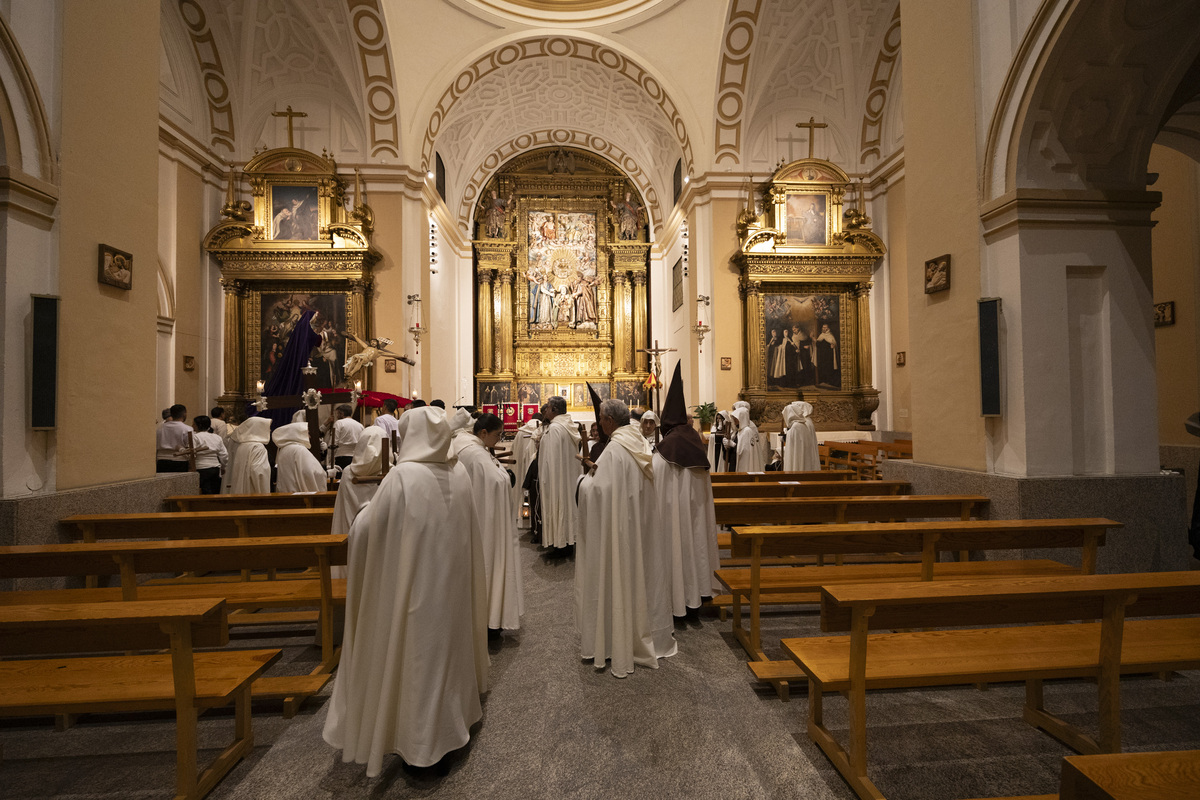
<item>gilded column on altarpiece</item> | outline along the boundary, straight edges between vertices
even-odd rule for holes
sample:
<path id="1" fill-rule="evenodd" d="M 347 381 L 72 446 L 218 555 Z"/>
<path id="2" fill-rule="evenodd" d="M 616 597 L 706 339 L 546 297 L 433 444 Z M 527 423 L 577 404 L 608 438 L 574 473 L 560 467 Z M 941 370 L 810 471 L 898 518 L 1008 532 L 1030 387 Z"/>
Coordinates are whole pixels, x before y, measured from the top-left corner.
<path id="1" fill-rule="evenodd" d="M 633 343 L 635 371 L 640 373 L 649 371 L 648 355 L 644 351 L 648 346 L 648 319 L 647 276 L 644 270 L 631 272 L 631 281 L 633 286 L 632 299 L 633 333 Z"/>
<path id="2" fill-rule="evenodd" d="M 612 295 L 612 305 L 614 340 L 613 357 L 613 372 L 620 374 L 630 372 L 631 364 L 630 354 L 632 346 L 632 340 L 628 316 L 628 285 L 626 273 L 619 271 L 614 271 L 612 275 L 613 284 Z"/>
<path id="3" fill-rule="evenodd" d="M 747 362 L 747 388 L 752 391 L 763 390 L 765 371 L 762 358 L 762 349 L 760 345 L 763 327 L 761 295 L 761 281 L 742 279 L 738 290 L 742 297 L 745 309 L 746 331 L 745 335 Z"/>
<path id="4" fill-rule="evenodd" d="M 368 321 L 366 316 L 372 289 L 370 281 L 362 279 L 351 279 L 349 283 L 350 292 L 349 305 L 348 331 L 364 341 L 368 340 L 370 336 Z M 351 339 L 347 339 L 346 344 L 346 355 L 347 359 L 361 348 Z M 368 381 L 373 377 L 373 371 L 367 371 Z"/>
<path id="5" fill-rule="evenodd" d="M 492 289 L 493 275 L 491 271 L 481 269 L 476 275 L 478 287 L 477 298 L 477 346 L 478 370 L 480 374 L 491 374 L 493 370 L 493 350 L 494 346 L 493 331 L 493 313 Z"/>
<path id="6" fill-rule="evenodd" d="M 872 366 L 872 351 L 869 300 L 872 283 L 866 282 L 857 287 L 854 294 L 857 305 L 857 323 L 858 343 L 857 356 L 858 388 L 871 388 L 873 379 Z"/>
<path id="7" fill-rule="evenodd" d="M 496 373 L 506 375 L 512 375 L 514 371 L 514 339 L 513 294 L 514 271 L 510 269 L 502 269 L 497 273 L 498 283 L 492 291 L 498 294 L 498 325 L 495 330 L 498 339 L 499 361 L 495 366 Z"/>
<path id="8" fill-rule="evenodd" d="M 220 282 L 223 288 L 224 298 L 224 341 L 225 347 L 224 370 L 225 395 L 230 396 L 240 396 L 245 394 L 246 388 L 245 344 L 241 322 L 244 310 L 246 290 L 246 284 L 238 280 L 222 277 Z"/>

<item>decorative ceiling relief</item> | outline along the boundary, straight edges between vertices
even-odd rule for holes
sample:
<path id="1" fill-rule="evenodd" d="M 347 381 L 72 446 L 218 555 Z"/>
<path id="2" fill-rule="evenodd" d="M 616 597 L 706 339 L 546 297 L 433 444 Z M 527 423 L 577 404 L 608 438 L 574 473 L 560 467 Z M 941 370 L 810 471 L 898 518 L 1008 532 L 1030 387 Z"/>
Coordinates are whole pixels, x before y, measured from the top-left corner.
<path id="1" fill-rule="evenodd" d="M 365 90 L 367 111 L 370 122 L 370 156 L 375 157 L 386 154 L 398 158 L 400 154 L 398 119 L 396 114 L 397 98 L 386 26 L 381 15 L 378 0 L 346 0 L 351 16 Z"/>
<path id="2" fill-rule="evenodd" d="M 884 117 L 888 102 L 888 96 L 900 53 L 901 37 L 901 22 L 898 6 L 891 23 L 883 38 L 883 43 L 876 60 L 864 105 L 859 159 L 861 163 L 865 163 L 868 157 L 881 158 L 881 152 Z"/>
<path id="3" fill-rule="evenodd" d="M 179 0 L 179 12 L 190 35 L 208 105 L 210 138 L 209 143 L 212 147 L 221 146 L 230 152 L 234 151 L 235 129 L 229 86 L 226 80 L 219 50 L 215 41 L 204 10 L 196 0 Z"/>
<path id="4" fill-rule="evenodd" d="M 750 57 L 755 38 L 762 0 L 734 0 L 730 6 L 730 12 L 722 42 L 722 51 L 718 74 L 718 95 L 715 107 L 715 164 L 735 165 L 741 163 L 742 127 L 746 109 L 746 94 Z"/>

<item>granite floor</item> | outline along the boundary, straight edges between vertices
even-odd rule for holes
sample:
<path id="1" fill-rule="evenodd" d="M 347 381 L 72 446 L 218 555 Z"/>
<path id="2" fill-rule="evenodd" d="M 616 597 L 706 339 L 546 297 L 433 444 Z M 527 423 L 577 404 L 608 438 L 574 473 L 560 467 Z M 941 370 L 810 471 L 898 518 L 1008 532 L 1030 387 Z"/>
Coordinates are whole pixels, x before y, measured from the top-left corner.
<path id="1" fill-rule="evenodd" d="M 547 559 L 523 543 L 527 610 L 523 630 L 492 647 L 491 691 L 470 745 L 448 759 L 448 770 L 410 770 L 392 756 L 379 779 L 366 779 L 363 766 L 345 763 L 321 738 L 329 686 L 290 720 L 281 719 L 278 703 L 255 705 L 255 749 L 209 795 L 215 800 L 283 798 L 782 798 L 843 800 L 854 796 L 804 732 L 804 691 L 787 704 L 754 682 L 726 624 L 711 617 L 677 626 L 678 655 L 620 681 L 579 661 L 572 621 L 573 562 Z M 933 691 L 879 691 L 868 696 L 871 775 L 891 800 L 948 800 L 1056 791 L 1060 760 L 1068 749 L 1020 720 L 1023 686 L 1005 683 L 983 691 L 967 687 Z M 173 724 L 169 715 L 84 716 L 72 729 L 57 733 L 47 719 L 0 720 L 0 798 L 92 798 L 103 800 L 171 797 L 174 771 Z M 1200 749 L 1200 672 L 1182 672 L 1165 682 L 1148 676 L 1123 681 L 1124 735 L 1127 750 Z M 1081 682 L 1056 682 L 1046 688 L 1049 704 L 1082 725 L 1094 721 L 1094 686 Z M 310 633 L 295 630 L 289 637 L 267 641 L 239 635 L 239 645 L 286 647 L 276 673 L 307 671 L 318 657 Z M 764 641 L 817 632 L 815 612 L 797 610 L 767 616 Z M 211 757 L 233 731 L 231 714 L 211 711 L 201 719 L 202 758 Z M 826 701 L 828 723 L 836 730 L 845 730 L 845 701 L 833 696 Z"/>

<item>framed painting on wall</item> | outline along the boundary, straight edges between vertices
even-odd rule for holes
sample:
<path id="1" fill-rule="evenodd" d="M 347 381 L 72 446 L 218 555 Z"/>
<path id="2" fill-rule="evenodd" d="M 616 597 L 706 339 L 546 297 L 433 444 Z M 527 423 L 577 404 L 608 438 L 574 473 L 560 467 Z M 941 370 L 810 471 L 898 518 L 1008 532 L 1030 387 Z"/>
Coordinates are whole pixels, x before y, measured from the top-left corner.
<path id="1" fill-rule="evenodd" d="M 259 359 L 257 379 L 268 382 L 296 325 L 304 313 L 310 309 L 319 313 L 313 318 L 313 326 L 323 337 L 318 349 L 319 357 L 312 358 L 312 364 L 317 370 L 317 379 L 321 387 L 337 387 L 343 382 L 342 366 L 346 360 L 346 340 L 343 334 L 348 328 L 348 314 L 350 292 L 298 290 L 294 291 L 265 289 L 258 294 L 257 318 L 251 320 L 249 328 L 257 334 L 257 352 Z"/>
<path id="2" fill-rule="evenodd" d="M 318 239 L 319 223 L 319 210 L 318 189 L 317 185 L 296 185 L 280 184 L 271 186 L 270 192 L 271 226 L 271 240 L 293 240 L 314 241 Z"/>
<path id="3" fill-rule="evenodd" d="M 828 244 L 828 194 L 789 193 L 786 199 L 786 236 L 788 245 L 810 245 L 823 246 Z"/>
<path id="4" fill-rule="evenodd" d="M 842 388 L 841 327 L 841 295 L 834 293 L 763 293 L 762 298 L 763 329 L 761 334 L 765 349 L 766 384 L 769 390 L 819 389 L 838 390 Z"/>

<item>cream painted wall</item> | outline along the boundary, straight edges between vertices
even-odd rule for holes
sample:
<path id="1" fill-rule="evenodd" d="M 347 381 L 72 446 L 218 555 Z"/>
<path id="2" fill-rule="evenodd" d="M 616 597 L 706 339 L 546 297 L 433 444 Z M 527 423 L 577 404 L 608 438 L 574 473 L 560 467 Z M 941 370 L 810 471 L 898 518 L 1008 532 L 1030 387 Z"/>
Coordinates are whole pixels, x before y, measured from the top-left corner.
<path id="1" fill-rule="evenodd" d="M 891 372 L 890 399 L 892 410 L 892 428 L 901 431 L 911 431 L 912 417 L 911 370 L 907 362 L 903 367 L 895 364 L 896 352 L 905 352 L 907 358 L 910 347 L 909 322 L 909 274 L 906 231 L 907 219 L 906 182 L 902 179 L 889 183 L 885 197 L 888 225 L 887 232 L 889 283 L 889 294 L 891 349 L 886 355 L 892 365 Z"/>
<path id="2" fill-rule="evenodd" d="M 906 6 L 902 49 L 905 73 L 904 99 L 906 200 L 913 213 L 906 215 L 909 323 L 909 372 L 915 459 L 925 463 L 976 470 L 985 469 L 984 426 L 979 413 L 978 343 L 975 334 L 980 281 L 980 232 L 976 143 L 974 25 L 970 3 L 940 2 Z M 924 261 L 948 253 L 952 256 L 951 289 L 946 292 L 924 295 Z"/>
<path id="3" fill-rule="evenodd" d="M 714 199 L 711 204 L 712 218 L 710 246 L 713 281 L 712 316 L 713 331 L 707 341 L 713 342 L 713 356 L 717 364 L 715 401 L 718 409 L 728 410 L 737 399 L 744 382 L 744 324 L 741 300 L 739 296 L 739 271 L 731 260 L 738 251 L 736 225 L 736 218 L 744 204 L 735 199 Z M 732 369 L 727 371 L 720 369 L 720 358 L 732 358 Z"/>
<path id="4" fill-rule="evenodd" d="M 159 3 L 155 0 L 111 0 L 105 3 L 73 2 L 63 20 L 60 240 L 61 331 L 60 374 L 66 378 L 60 389 L 57 488 L 66 489 L 150 476 L 154 472 L 155 364 L 158 155 Z M 134 254 L 133 289 L 126 291 L 97 284 L 97 244 L 106 243 Z M 115 430 L 105 419 L 126 423 Z"/>
<path id="5" fill-rule="evenodd" d="M 177 305 L 174 334 L 174 400 L 187 406 L 189 424 L 196 415 L 207 414 L 215 398 L 204 397 L 202 379 L 205 369 L 205 302 L 208 292 L 205 280 L 204 256 L 198 244 L 206 235 L 203 183 L 200 175 L 182 164 L 175 163 L 175 204 L 173 253 L 176 297 L 190 299 Z M 184 369 L 184 356 L 194 357 L 197 367 L 189 372 Z"/>
<path id="6" fill-rule="evenodd" d="M 1152 233 L 1153 271 L 1153 299 L 1156 303 L 1174 301 L 1176 324 L 1155 329 L 1159 444 L 1194 444 L 1198 441 L 1184 430 L 1183 421 L 1200 409 L 1200 328 L 1196 317 L 1200 308 L 1200 165 L 1177 151 L 1157 145 L 1151 151 L 1148 171 L 1159 173 L 1159 178 L 1152 188 L 1163 193 L 1162 206 L 1153 214 L 1157 224 Z"/>
<path id="7" fill-rule="evenodd" d="M 401 218 L 403 211 L 403 198 L 400 194 L 376 191 L 369 199 L 377 223 L 372 243 L 383 257 L 371 268 L 374 279 L 373 317 L 371 333 L 393 339 L 392 351 L 410 354 L 412 342 L 407 333 L 408 308 L 405 303 L 405 292 L 400 268 L 403 233 Z M 395 373 L 384 373 L 382 358 L 370 369 L 375 373 L 372 377 L 374 389 L 404 396 L 409 392 L 409 373 L 413 368 L 399 362 Z"/>

